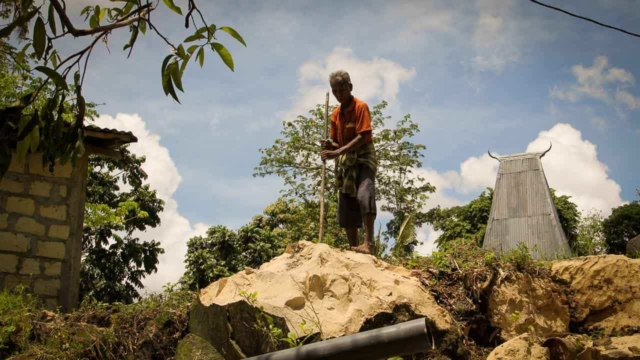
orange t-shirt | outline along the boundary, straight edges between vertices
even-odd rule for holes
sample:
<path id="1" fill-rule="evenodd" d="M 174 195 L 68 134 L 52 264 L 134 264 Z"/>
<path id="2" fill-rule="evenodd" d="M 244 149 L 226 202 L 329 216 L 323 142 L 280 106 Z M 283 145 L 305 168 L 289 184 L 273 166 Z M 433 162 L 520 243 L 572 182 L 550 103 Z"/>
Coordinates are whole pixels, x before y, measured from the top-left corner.
<path id="1" fill-rule="evenodd" d="M 340 106 L 334 110 L 331 117 L 330 138 L 341 147 L 346 145 L 354 139 L 359 134 L 363 134 L 367 142 L 373 142 L 372 135 L 372 130 L 370 114 L 368 105 L 364 102 L 354 97 L 349 107 L 345 109 L 344 114 L 341 110 L 342 106 Z"/>

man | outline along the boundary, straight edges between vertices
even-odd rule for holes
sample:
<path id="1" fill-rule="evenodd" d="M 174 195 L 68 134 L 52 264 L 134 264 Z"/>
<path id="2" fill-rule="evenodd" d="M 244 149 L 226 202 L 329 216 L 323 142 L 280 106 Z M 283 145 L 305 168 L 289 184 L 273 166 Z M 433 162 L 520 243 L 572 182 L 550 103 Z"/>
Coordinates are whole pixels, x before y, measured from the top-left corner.
<path id="1" fill-rule="evenodd" d="M 332 91 L 340 106 L 333 111 L 331 118 L 330 139 L 323 140 L 321 155 L 323 161 L 336 158 L 338 171 L 336 177 L 339 191 L 338 208 L 338 218 L 340 227 L 345 228 L 350 245 L 354 251 L 370 254 L 372 250 L 374 223 L 376 217 L 375 186 L 375 176 L 377 165 L 375 150 L 373 144 L 371 121 L 368 105 L 351 94 L 353 87 L 348 73 L 344 71 L 336 71 L 330 75 L 329 79 Z M 363 244 L 359 246 L 358 235 L 358 229 L 362 227 L 364 221 L 365 239 Z"/>

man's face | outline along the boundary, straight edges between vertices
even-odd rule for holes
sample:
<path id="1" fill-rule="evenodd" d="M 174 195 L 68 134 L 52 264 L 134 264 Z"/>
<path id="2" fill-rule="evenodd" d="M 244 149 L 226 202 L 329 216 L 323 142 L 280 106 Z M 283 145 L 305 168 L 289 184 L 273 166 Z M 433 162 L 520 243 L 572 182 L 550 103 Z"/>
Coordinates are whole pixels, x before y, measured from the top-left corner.
<path id="1" fill-rule="evenodd" d="M 352 88 L 353 88 L 352 84 L 346 84 L 342 82 L 335 81 L 331 83 L 332 92 L 334 96 L 340 104 L 342 104 L 350 99 L 351 95 Z"/>

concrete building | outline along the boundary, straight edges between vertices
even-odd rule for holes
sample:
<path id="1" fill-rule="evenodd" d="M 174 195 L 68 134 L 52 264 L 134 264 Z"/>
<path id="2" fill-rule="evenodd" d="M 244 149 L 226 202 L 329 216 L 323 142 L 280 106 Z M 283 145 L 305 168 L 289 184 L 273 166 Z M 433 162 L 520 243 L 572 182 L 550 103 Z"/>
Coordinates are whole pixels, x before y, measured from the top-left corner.
<path id="1" fill-rule="evenodd" d="M 79 295 L 79 283 L 86 185 L 88 172 L 88 155 L 97 154 L 119 158 L 118 146 L 138 141 L 132 133 L 87 126 L 85 130 L 85 153 L 77 162 L 75 168 L 69 163 L 64 165 L 56 164 L 53 175 L 48 169 L 43 169 L 40 153 L 28 155 L 24 162 L 19 162 L 16 153 L 12 158 L 9 170 L 0 181 L 0 288 L 9 289 L 19 284 L 26 286 L 41 298 L 48 309 L 60 306 L 63 311 L 69 311 L 77 306 Z"/>

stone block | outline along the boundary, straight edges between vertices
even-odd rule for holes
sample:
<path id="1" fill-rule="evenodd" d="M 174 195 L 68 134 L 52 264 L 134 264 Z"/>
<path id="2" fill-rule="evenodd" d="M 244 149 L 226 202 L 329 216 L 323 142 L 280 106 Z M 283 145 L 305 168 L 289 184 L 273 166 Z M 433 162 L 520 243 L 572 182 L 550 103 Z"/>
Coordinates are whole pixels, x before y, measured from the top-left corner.
<path id="1" fill-rule="evenodd" d="M 6 213 L 2 214 L 0 214 L 0 229 L 6 229 L 8 226 L 8 214 Z"/>
<path id="2" fill-rule="evenodd" d="M 10 290 L 14 288 L 19 285 L 22 285 L 26 287 L 29 287 L 32 281 L 31 277 L 12 275 L 10 275 L 5 278 L 4 283 L 4 289 Z"/>
<path id="3" fill-rule="evenodd" d="M 44 274 L 48 276 L 60 276 L 61 274 L 61 262 L 45 262 L 44 265 Z"/>
<path id="4" fill-rule="evenodd" d="M 24 190 L 24 184 L 18 181 L 6 178 L 3 178 L 0 182 L 0 190 L 9 192 L 14 193 L 22 193 Z"/>
<path id="5" fill-rule="evenodd" d="M 6 254 L 0 254 L 0 272 L 9 273 L 16 273 L 17 270 L 18 258 L 16 255 Z"/>
<path id="6" fill-rule="evenodd" d="M 16 173 L 24 173 L 25 171 L 25 166 L 26 162 L 24 161 L 19 161 L 17 154 L 13 151 L 11 162 L 8 171 Z"/>
<path id="7" fill-rule="evenodd" d="M 6 206 L 6 210 L 11 213 L 17 213 L 29 216 L 33 215 L 35 211 L 35 202 L 31 199 L 19 197 L 9 197 Z"/>
<path id="8" fill-rule="evenodd" d="M 21 252 L 26 252 L 29 248 L 29 238 L 23 235 L 9 232 L 0 232 L 0 250 L 4 251 Z"/>
<path id="9" fill-rule="evenodd" d="M 41 279 L 36 279 L 34 286 L 34 292 L 39 295 L 50 296 L 57 296 L 60 289 L 60 280 L 58 279 L 45 280 Z"/>
<path id="10" fill-rule="evenodd" d="M 65 243 L 55 242 L 38 241 L 37 246 L 36 256 L 43 257 L 58 259 L 63 259 L 65 254 Z"/>
<path id="11" fill-rule="evenodd" d="M 54 238 L 56 238 L 66 240 L 69 238 L 69 234 L 70 230 L 69 226 L 65 225 L 51 225 L 50 227 L 48 236 Z"/>
<path id="12" fill-rule="evenodd" d="M 52 188 L 53 186 L 51 183 L 42 181 L 33 181 L 30 186 L 29 190 L 29 194 L 37 196 L 46 197 L 50 197 Z"/>
<path id="13" fill-rule="evenodd" d="M 25 275 L 38 275 L 41 273 L 40 268 L 40 263 L 37 259 L 33 259 L 27 258 L 28 259 L 24 259 L 21 267 L 19 273 Z"/>
<path id="14" fill-rule="evenodd" d="M 68 189 L 66 185 L 60 185 L 59 188 L 59 194 L 62 198 L 66 198 L 67 197 L 67 193 Z"/>
<path id="15" fill-rule="evenodd" d="M 50 172 L 48 166 L 44 167 L 42 165 L 42 159 L 39 154 L 35 156 L 31 155 L 29 161 L 29 171 L 31 174 L 48 177 L 52 177 L 69 178 L 73 171 L 73 167 L 70 161 L 63 166 L 59 164 L 55 164 L 53 173 Z"/>
<path id="16" fill-rule="evenodd" d="M 44 217 L 59 220 L 66 220 L 67 216 L 67 205 L 41 205 L 40 208 L 40 215 Z"/>
<path id="17" fill-rule="evenodd" d="M 26 217 L 20 217 L 15 225 L 15 231 L 27 233 L 36 235 L 41 236 L 45 235 L 45 226 L 32 218 Z"/>

